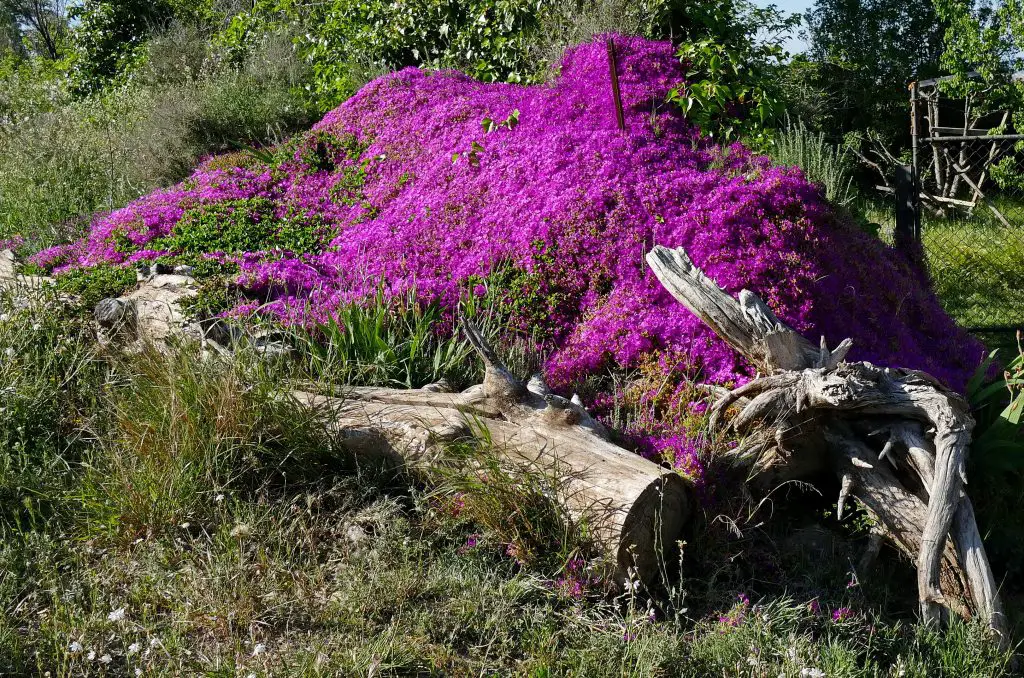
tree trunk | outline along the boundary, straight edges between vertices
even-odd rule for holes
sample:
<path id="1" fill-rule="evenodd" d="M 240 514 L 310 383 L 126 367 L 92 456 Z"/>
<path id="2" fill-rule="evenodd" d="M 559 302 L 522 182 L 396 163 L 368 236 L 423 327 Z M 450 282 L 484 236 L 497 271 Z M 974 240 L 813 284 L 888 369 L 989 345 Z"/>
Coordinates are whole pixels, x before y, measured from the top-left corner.
<path id="1" fill-rule="evenodd" d="M 355 453 L 380 463 L 428 469 L 438 464 L 448 442 L 469 436 L 484 440 L 497 455 L 515 462 L 527 461 L 553 471 L 566 480 L 564 501 L 575 518 L 586 521 L 595 539 L 617 566 L 616 579 L 620 582 L 635 577 L 650 584 L 675 546 L 689 515 L 691 498 L 688 483 L 679 475 L 610 442 L 606 430 L 579 405 L 549 392 L 536 376 L 526 385 L 503 368 L 477 331 L 467 324 L 466 332 L 486 363 L 484 382 L 461 393 L 443 393 L 431 388 L 410 391 L 382 388 L 351 388 L 338 397 L 294 391 L 296 399 L 322 412 L 325 423 L 343 436 Z"/>
<path id="2" fill-rule="evenodd" d="M 965 462 L 974 423 L 965 400 L 929 375 L 915 370 L 882 368 L 866 363 L 843 362 L 852 343 L 848 338 L 830 352 L 823 337 L 817 348 L 782 322 L 755 294 L 743 289 L 735 300 L 697 268 L 684 251 L 658 247 L 646 256 L 653 271 L 669 292 L 756 367 L 761 376 L 721 398 L 712 409 L 712 427 L 741 399 L 748 399 L 729 424 L 747 437 L 734 453 L 737 460 L 763 471 L 802 473 L 802 469 L 828 467 L 835 472 L 842 485 L 839 501 L 840 515 L 848 496 L 857 499 L 895 546 L 917 563 L 919 608 L 925 621 L 939 621 L 946 609 L 965 616 L 972 612 L 983 618 L 1004 645 L 1008 641 L 1005 617 L 969 500 L 964 493 Z"/>

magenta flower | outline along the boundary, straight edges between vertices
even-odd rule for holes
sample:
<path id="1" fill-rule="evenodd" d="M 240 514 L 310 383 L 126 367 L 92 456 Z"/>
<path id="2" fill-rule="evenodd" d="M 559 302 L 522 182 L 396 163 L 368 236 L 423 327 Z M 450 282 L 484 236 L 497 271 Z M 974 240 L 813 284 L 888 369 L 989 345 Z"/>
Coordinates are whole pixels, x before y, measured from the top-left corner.
<path id="1" fill-rule="evenodd" d="M 718 623 L 731 627 L 739 626 L 746 618 L 751 606 L 751 602 L 746 593 L 740 593 L 737 597 L 737 601 L 727 613 L 718 615 Z"/>
<path id="2" fill-rule="evenodd" d="M 832 620 L 837 622 L 842 621 L 849 618 L 854 614 L 851 608 L 847 607 L 841 607 L 834 610 L 832 614 Z"/>

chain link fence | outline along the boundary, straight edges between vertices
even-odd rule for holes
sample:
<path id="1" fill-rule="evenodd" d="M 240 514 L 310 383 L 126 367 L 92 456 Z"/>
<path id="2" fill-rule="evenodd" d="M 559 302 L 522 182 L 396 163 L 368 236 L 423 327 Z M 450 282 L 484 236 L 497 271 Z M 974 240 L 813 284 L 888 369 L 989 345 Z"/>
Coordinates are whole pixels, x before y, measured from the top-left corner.
<path id="1" fill-rule="evenodd" d="M 1024 146 L 1024 136 L 999 139 L 965 139 L 929 138 L 926 149 L 933 157 L 928 167 L 920 169 L 922 212 L 921 238 L 936 290 L 951 314 L 964 326 L 976 331 L 1010 330 L 1024 324 L 1024 187 L 1019 183 L 1024 175 L 1021 150 Z M 1016 167 L 1017 173 L 1003 181 L 983 169 L 993 158 L 1002 158 L 1001 168 Z M 936 170 L 935 156 L 943 159 L 940 168 Z M 922 169 L 931 170 L 929 174 L 921 173 Z"/>
<path id="2" fill-rule="evenodd" d="M 1008 112 L 972 116 L 962 102 L 943 99 L 937 86 L 931 92 L 912 89 L 912 109 L 915 120 L 914 172 L 919 193 L 920 217 L 919 234 L 935 289 L 946 308 L 961 325 L 994 344 L 1006 343 L 1007 336 L 1024 326 L 1024 134 L 1007 133 Z"/>

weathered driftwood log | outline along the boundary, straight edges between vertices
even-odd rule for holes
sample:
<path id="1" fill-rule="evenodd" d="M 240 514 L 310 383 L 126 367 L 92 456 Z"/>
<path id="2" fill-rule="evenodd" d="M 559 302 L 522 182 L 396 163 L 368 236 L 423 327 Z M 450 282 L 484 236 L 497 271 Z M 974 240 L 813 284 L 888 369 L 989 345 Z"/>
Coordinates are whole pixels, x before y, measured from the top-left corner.
<path id="1" fill-rule="evenodd" d="M 758 471 L 793 476 L 829 467 L 840 478 L 839 514 L 850 497 L 856 498 L 880 526 L 884 535 L 917 564 L 920 608 L 924 620 L 939 621 L 945 608 L 964 616 L 972 612 L 985 620 L 1003 643 L 1007 642 L 1005 617 L 969 499 L 964 492 L 965 462 L 974 423 L 965 400 L 924 372 L 843 362 L 852 342 L 847 338 L 834 350 L 828 350 L 824 337 L 817 348 L 778 319 L 760 298 L 744 289 L 735 300 L 695 266 L 684 251 L 657 247 L 646 257 L 652 269 L 668 291 L 756 367 L 759 377 L 722 397 L 712 409 L 712 427 L 733 406 L 745 399 L 730 424 L 742 438 L 734 454 L 739 462 L 750 464 Z"/>
<path id="2" fill-rule="evenodd" d="M 682 477 L 610 442 L 606 430 L 577 403 L 551 393 L 538 376 L 525 384 L 508 372 L 474 328 L 467 324 L 466 333 L 487 366 L 483 383 L 460 393 L 446 393 L 436 386 L 415 390 L 376 388 L 351 388 L 341 398 L 298 391 L 293 396 L 324 413 L 324 421 L 342 436 L 355 453 L 415 468 L 430 468 L 437 465 L 445 451 L 445 443 L 466 436 L 484 437 L 495 453 L 513 461 L 527 461 L 565 477 L 564 498 L 571 513 L 586 520 L 594 537 L 616 564 L 620 581 L 633 571 L 641 580 L 651 582 L 676 542 L 689 515 L 689 487 Z"/>

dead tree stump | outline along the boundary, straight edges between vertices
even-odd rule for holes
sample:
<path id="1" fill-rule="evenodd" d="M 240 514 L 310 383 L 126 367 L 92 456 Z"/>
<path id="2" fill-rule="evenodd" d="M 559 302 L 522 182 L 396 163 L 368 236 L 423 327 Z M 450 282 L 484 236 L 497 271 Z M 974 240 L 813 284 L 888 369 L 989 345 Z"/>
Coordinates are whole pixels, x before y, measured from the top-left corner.
<path id="1" fill-rule="evenodd" d="M 685 252 L 657 246 L 646 256 L 650 267 L 668 291 L 757 368 L 759 377 L 723 396 L 712 408 L 711 425 L 716 426 L 734 405 L 741 405 L 729 424 L 742 439 L 732 456 L 759 471 L 771 470 L 793 477 L 812 469 L 830 468 L 840 481 L 839 514 L 851 497 L 858 500 L 891 542 L 917 564 L 919 605 L 925 621 L 940 621 L 947 610 L 963 616 L 975 614 L 988 624 L 1004 646 L 1008 641 L 1005 616 L 969 499 L 965 493 L 965 463 L 974 424 L 966 400 L 927 374 L 914 370 L 879 367 L 866 362 L 850 363 L 843 361 L 852 344 L 848 338 L 829 351 L 824 336 L 817 348 L 777 318 L 760 297 L 745 289 L 734 299 L 696 267 Z"/>

